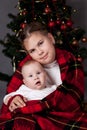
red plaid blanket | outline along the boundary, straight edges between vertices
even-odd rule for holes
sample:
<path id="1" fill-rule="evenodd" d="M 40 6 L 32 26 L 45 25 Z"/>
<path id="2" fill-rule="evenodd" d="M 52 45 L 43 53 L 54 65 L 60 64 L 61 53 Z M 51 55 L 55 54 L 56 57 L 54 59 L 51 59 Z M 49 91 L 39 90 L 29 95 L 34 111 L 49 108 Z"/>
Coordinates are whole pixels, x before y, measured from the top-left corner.
<path id="1" fill-rule="evenodd" d="M 82 104 L 84 96 L 84 77 L 83 70 L 81 65 L 82 64 L 78 62 L 72 54 L 63 50 L 61 50 L 57 49 L 56 52 L 57 55 L 56 56 L 58 62 L 61 70 L 61 76 L 63 83 L 64 84 L 60 85 L 56 91 L 49 95 L 47 97 L 40 101 L 31 101 L 27 102 L 26 107 L 22 108 L 16 110 L 15 113 L 11 113 L 7 111 L 7 107 L 3 104 L 1 113 L 3 113 L 1 115 L 8 113 L 8 118 L 2 118 L 0 121 L 0 128 L 3 130 L 9 129 L 15 130 L 13 129 L 20 130 L 25 130 L 23 129 L 30 130 L 49 130 L 47 129 L 54 130 L 86 130 L 87 128 L 87 113 L 83 112 L 82 108 Z M 27 56 L 20 64 L 18 69 L 15 73 L 9 85 L 8 84 L 7 92 L 11 92 L 14 91 L 21 85 L 22 81 L 21 82 L 22 79 L 20 71 L 21 67 L 25 61 L 29 59 L 29 56 Z"/>
<path id="2" fill-rule="evenodd" d="M 7 109 L 7 112 L 4 114 L 2 115 L 3 119 L 0 123 L 1 128 L 5 128 L 9 126 L 12 127 L 12 130 L 16 129 L 17 130 L 24 130 L 24 128 L 27 130 L 48 130 L 49 127 L 50 129 L 51 130 L 64 130 L 62 129 L 69 130 L 71 129 L 76 130 L 86 130 L 87 128 L 87 113 L 83 112 L 82 113 L 82 109 L 80 106 L 78 102 L 79 98 L 77 94 L 73 91 L 71 90 L 73 89 L 67 89 L 63 84 L 62 86 L 60 85 L 57 90 L 56 90 L 51 94 L 47 96 L 47 97 L 40 101 L 36 100 L 37 101 L 29 101 L 27 102 L 25 107 L 16 109 L 14 113 L 10 113 Z M 69 109 L 66 109 L 66 107 L 63 107 L 65 103 L 65 106 L 67 103 L 67 107 Z M 4 118 L 6 115 L 6 113 L 7 113 L 8 119 Z M 60 107 L 59 105 L 60 103 Z M 10 125 L 7 125 L 8 124 Z"/>

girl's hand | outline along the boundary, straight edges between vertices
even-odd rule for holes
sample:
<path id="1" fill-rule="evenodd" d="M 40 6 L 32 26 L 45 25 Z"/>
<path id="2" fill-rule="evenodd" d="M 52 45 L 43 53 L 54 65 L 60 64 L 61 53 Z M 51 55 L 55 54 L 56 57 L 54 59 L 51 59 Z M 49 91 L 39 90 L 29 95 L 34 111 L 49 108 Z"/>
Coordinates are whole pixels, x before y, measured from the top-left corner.
<path id="1" fill-rule="evenodd" d="M 25 103 L 27 100 L 24 96 L 23 98 L 20 96 L 15 96 L 11 102 L 9 106 L 9 110 L 12 112 L 16 109 L 22 107 L 23 107 L 27 104 Z"/>

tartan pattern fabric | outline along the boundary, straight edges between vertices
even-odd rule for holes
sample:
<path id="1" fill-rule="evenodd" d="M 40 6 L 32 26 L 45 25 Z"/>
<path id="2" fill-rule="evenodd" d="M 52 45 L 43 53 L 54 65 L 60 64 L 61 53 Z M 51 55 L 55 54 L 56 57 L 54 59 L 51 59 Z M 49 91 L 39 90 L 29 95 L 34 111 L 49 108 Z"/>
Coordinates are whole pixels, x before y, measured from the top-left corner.
<path id="1" fill-rule="evenodd" d="M 37 101 L 28 101 L 25 107 L 19 109 L 19 108 L 14 112 L 16 113 L 10 113 L 7 108 L 3 103 L 1 111 L 2 115 L 0 122 L 0 129 L 2 130 L 6 130 L 6 124 L 8 124 L 8 121 L 11 125 L 12 123 L 11 128 L 12 130 L 16 129 L 17 130 L 27 129 L 25 130 L 49 130 L 47 129 L 54 130 L 86 130 L 87 128 L 87 113 L 85 113 L 82 109 L 82 105 L 84 97 L 84 76 L 83 69 L 81 63 L 77 61 L 75 57 L 70 53 L 63 50 L 57 49 L 56 52 L 56 58 L 60 67 L 61 74 L 61 78 L 63 82 L 63 84 L 57 87 L 59 88 L 42 100 L 41 101 L 35 100 Z M 22 79 L 20 71 L 21 67 L 24 63 L 27 60 L 31 58 L 28 55 L 19 65 L 19 67 L 17 71 L 15 73 L 10 83 L 7 88 L 7 91 L 8 93 L 14 91 L 19 87 L 22 82 Z M 8 117 L 9 118 L 3 118 L 6 116 L 6 112 Z M 5 111 L 5 115 L 4 117 L 4 113 Z M 13 120 L 13 124 L 12 122 Z"/>

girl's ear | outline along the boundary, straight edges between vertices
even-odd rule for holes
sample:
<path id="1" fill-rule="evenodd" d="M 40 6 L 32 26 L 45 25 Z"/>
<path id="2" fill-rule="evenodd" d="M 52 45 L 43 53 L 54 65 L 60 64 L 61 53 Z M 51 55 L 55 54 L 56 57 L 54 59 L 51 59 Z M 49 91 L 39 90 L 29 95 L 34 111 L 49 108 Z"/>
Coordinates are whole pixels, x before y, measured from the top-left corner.
<path id="1" fill-rule="evenodd" d="M 48 36 L 50 40 L 51 40 L 53 44 L 55 44 L 55 40 L 52 34 L 50 33 L 48 33 Z"/>

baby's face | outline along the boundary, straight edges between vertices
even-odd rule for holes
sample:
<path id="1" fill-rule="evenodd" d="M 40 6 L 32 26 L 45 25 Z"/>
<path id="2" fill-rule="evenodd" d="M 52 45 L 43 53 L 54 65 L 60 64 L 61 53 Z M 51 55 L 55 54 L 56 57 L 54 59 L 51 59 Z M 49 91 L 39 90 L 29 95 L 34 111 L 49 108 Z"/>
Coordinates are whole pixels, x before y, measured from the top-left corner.
<path id="1" fill-rule="evenodd" d="M 32 89 L 38 89 L 36 90 L 45 88 L 46 74 L 46 73 L 43 68 L 40 64 L 36 62 L 37 63 L 32 63 L 28 65 L 26 65 L 23 69 L 22 74 L 23 72 L 23 79 L 24 77 L 23 81 L 26 86 Z"/>

